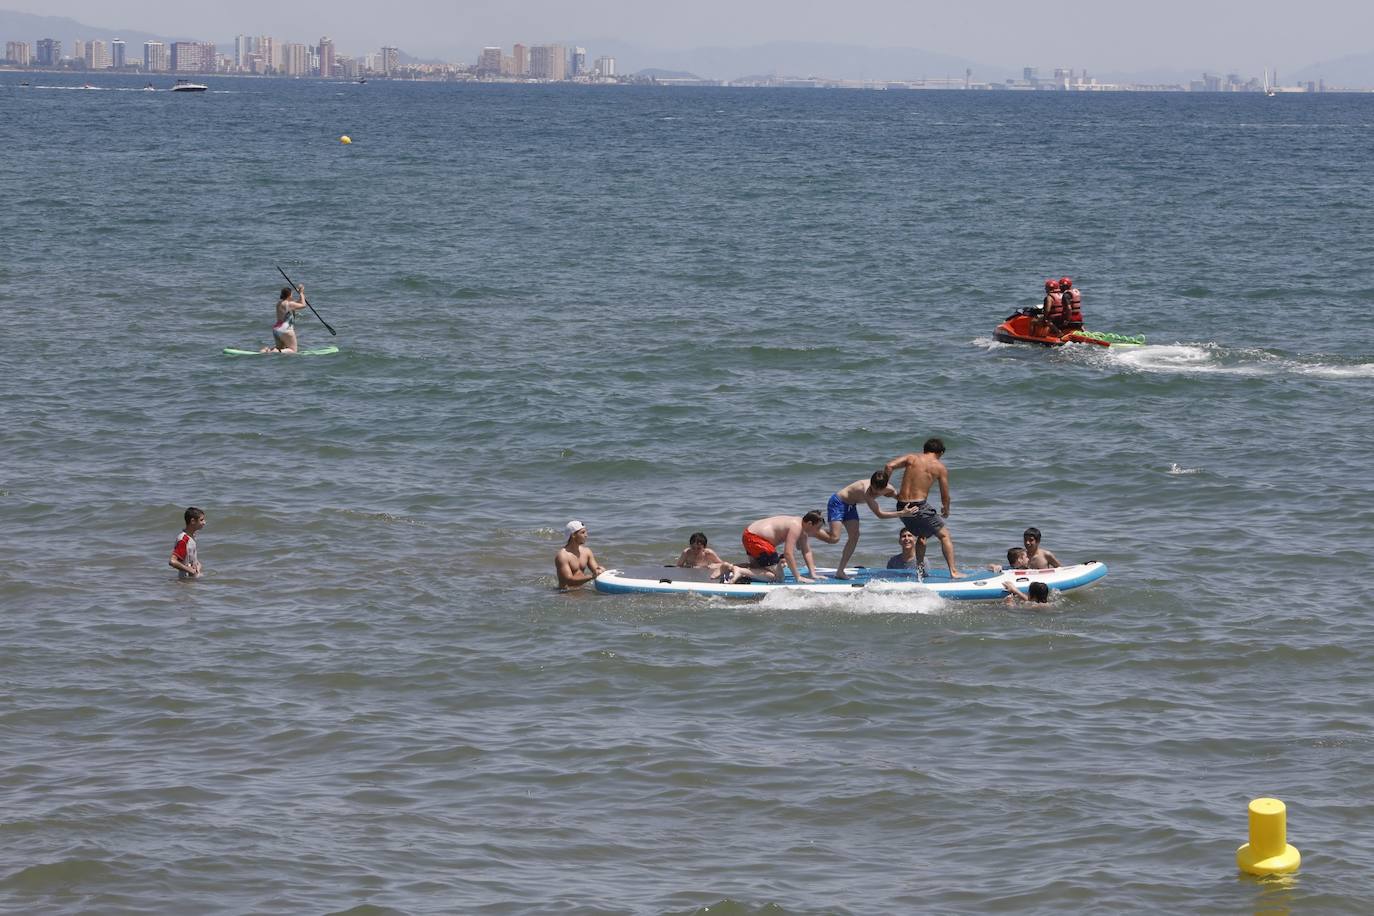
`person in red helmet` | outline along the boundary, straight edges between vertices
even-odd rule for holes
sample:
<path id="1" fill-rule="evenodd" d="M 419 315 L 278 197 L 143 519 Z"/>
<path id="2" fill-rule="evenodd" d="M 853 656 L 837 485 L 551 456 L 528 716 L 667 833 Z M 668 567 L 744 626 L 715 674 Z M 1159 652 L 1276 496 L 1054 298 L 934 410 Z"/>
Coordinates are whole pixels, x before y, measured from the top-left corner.
<path id="1" fill-rule="evenodd" d="M 1063 319 L 1060 325 L 1066 332 L 1079 331 L 1083 329 L 1083 317 L 1081 307 L 1081 292 L 1074 286 L 1071 277 L 1062 277 L 1059 282 L 1059 287 Z"/>
<path id="2" fill-rule="evenodd" d="M 1062 309 L 1062 298 L 1059 292 L 1059 281 L 1048 278 L 1045 282 L 1045 293 L 1039 317 L 1033 318 L 1031 322 L 1030 333 L 1034 336 L 1042 336 L 1057 335 L 1056 326 L 1056 317 Z"/>

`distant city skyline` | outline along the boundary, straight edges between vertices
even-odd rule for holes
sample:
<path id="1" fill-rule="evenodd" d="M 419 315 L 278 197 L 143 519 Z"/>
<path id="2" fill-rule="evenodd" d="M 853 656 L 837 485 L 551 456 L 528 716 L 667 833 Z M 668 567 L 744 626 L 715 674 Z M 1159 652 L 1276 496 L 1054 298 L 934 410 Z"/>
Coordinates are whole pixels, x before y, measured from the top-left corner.
<path id="1" fill-rule="evenodd" d="M 338 47 L 356 52 L 384 44 L 403 48 L 413 56 L 473 61 L 483 47 L 554 43 L 583 46 L 635 43 L 647 53 L 696 48 L 729 48 L 776 41 L 817 41 L 887 48 L 918 48 L 1014 73 L 1026 65 L 1048 70 L 1068 66 L 1100 72 L 1163 70 L 1255 73 L 1268 66 L 1289 72 L 1352 55 L 1374 53 L 1374 4 L 1349 0 L 1312 0 L 1297 7 L 1284 0 L 1219 0 L 1201 5 L 1193 0 L 1154 0 L 1150 4 L 1084 6 L 1074 0 L 984 0 L 976 5 L 914 4 L 900 0 L 850 0 L 844 4 L 806 6 L 785 0 L 702 0 L 689 4 L 594 0 L 572 5 L 548 0 L 481 1 L 460 7 L 446 0 L 401 0 L 389 4 L 344 6 L 324 0 L 245 0 L 226 6 L 168 4 L 151 0 L 0 0 L 0 8 L 40 15 L 69 17 L 105 29 L 151 29 L 221 43 L 248 29 L 259 34 L 332 35 Z"/>

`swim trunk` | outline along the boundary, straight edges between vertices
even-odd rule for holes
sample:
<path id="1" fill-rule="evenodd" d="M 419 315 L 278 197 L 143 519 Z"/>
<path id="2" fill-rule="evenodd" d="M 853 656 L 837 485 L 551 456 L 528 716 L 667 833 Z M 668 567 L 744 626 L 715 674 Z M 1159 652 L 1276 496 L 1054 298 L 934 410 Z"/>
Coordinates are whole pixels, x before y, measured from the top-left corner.
<path id="1" fill-rule="evenodd" d="M 284 325 L 274 325 L 272 328 L 272 333 L 277 340 L 284 340 L 286 333 L 294 331 L 294 327 L 288 323 Z"/>
<path id="2" fill-rule="evenodd" d="M 859 519 L 857 506 L 845 503 L 840 497 L 838 493 L 831 496 L 827 504 L 827 522 L 855 520 Z"/>
<path id="3" fill-rule="evenodd" d="M 912 501 L 906 501 L 898 500 L 896 509 L 901 510 L 908 508 L 917 507 L 920 511 L 915 515 L 902 517 L 901 520 L 904 527 L 918 537 L 927 537 L 937 534 L 946 526 L 944 520 L 935 508 L 928 505 L 926 500 Z"/>
<path id="4" fill-rule="evenodd" d="M 778 565 L 783 559 L 776 549 L 776 545 L 767 539 L 750 531 L 746 527 L 742 536 L 742 542 L 746 553 L 750 559 L 750 565 L 756 567 L 770 567 Z"/>

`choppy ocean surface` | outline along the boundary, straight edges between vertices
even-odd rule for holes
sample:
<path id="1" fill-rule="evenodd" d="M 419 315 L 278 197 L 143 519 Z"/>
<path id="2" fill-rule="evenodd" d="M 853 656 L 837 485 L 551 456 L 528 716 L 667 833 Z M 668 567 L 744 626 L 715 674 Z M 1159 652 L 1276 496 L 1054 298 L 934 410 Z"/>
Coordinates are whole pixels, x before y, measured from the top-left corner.
<path id="1" fill-rule="evenodd" d="M 100 80 L 0 73 L 0 303 L 8 320 L 0 356 L 0 905 L 6 912 L 505 913 L 1368 913 L 1374 906 L 1368 803 L 1374 791 L 1370 545 L 1374 540 L 1370 230 L 1374 97 L 886 93 L 302 83 L 213 78 L 204 95 L 140 92 L 143 79 Z M 845 600 L 776 594 L 761 604 L 557 592 L 551 563 L 564 521 L 581 518 L 604 565 L 670 562 L 698 528 L 728 557 L 750 519 L 805 510 L 933 434 L 946 439 L 960 564 L 993 563 L 1033 524 L 1061 559 L 1107 561 L 1111 576 L 1041 612 L 861 592 Z M 1082 288 L 1090 327 L 1149 337 L 1140 350 L 1038 352 L 993 343 L 993 326 L 1062 273 Z M 268 343 L 277 263 L 302 282 L 337 339 L 306 314 L 303 343 L 340 345 L 330 358 L 227 358 L 220 349 Z M 1250 798 L 1283 798 L 1300 874 L 1268 882 L 1236 875 Z M 188 503 L 206 509 L 202 581 L 179 583 L 165 561 Z M 896 523 L 866 518 L 856 562 L 876 564 L 896 550 Z"/>

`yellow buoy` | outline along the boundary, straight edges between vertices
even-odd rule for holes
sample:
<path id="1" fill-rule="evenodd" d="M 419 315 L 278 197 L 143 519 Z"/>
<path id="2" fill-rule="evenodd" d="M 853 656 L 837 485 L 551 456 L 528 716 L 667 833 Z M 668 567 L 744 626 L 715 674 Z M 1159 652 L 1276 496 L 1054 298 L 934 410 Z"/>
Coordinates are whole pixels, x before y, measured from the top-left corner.
<path id="1" fill-rule="evenodd" d="M 347 135 L 343 135 L 339 138 L 341 143 L 346 145 L 352 143 L 351 137 Z"/>
<path id="2" fill-rule="evenodd" d="M 1300 855 L 1298 850 L 1286 842 L 1286 805 L 1276 798 L 1257 798 L 1249 803 L 1249 842 L 1239 847 L 1237 854 L 1238 867 L 1247 873 L 1260 876 L 1292 873 L 1300 867 Z"/>

